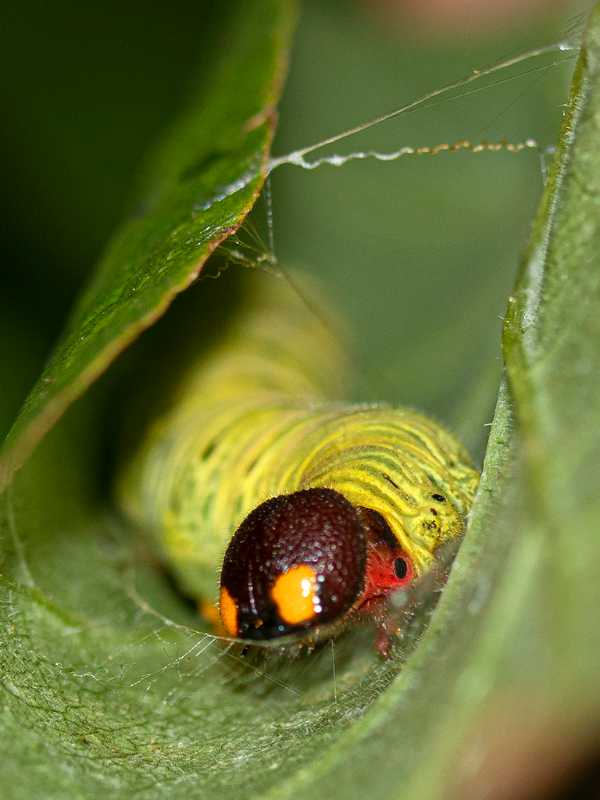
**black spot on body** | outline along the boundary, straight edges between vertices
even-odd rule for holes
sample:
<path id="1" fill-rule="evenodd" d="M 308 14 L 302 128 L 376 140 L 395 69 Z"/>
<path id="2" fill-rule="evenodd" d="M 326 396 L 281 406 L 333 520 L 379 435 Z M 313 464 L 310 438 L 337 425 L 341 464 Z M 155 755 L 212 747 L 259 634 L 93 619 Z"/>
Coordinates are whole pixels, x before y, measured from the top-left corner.
<path id="1" fill-rule="evenodd" d="M 431 498 L 437 501 L 442 503 L 446 501 L 446 499 L 443 495 L 439 494 L 433 494 Z"/>
<path id="2" fill-rule="evenodd" d="M 388 481 L 391 485 L 398 489 L 400 488 L 396 482 L 387 474 L 383 474 L 384 479 Z"/>
<path id="3" fill-rule="evenodd" d="M 218 442 L 212 441 L 207 444 L 205 448 L 202 452 L 200 456 L 201 460 L 208 460 L 215 450 Z"/>

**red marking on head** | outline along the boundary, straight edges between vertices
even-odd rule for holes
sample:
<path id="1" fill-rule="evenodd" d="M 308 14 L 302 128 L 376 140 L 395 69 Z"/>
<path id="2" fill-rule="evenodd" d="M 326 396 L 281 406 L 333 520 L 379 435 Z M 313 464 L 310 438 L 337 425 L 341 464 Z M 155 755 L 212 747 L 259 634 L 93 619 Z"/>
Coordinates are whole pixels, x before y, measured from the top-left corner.
<path id="1" fill-rule="evenodd" d="M 381 515 L 369 509 L 361 509 L 367 532 L 367 559 L 365 571 L 365 581 L 359 607 L 363 610 L 367 611 L 390 594 L 395 591 L 407 585 L 413 580 L 415 573 L 411 558 L 401 547 Z"/>
<path id="2" fill-rule="evenodd" d="M 399 548 L 392 550 L 385 545 L 381 546 L 369 545 L 367 553 L 366 580 L 364 594 L 365 600 L 380 596 L 385 596 L 398 589 L 410 583 L 414 575 L 414 570 L 409 556 Z"/>

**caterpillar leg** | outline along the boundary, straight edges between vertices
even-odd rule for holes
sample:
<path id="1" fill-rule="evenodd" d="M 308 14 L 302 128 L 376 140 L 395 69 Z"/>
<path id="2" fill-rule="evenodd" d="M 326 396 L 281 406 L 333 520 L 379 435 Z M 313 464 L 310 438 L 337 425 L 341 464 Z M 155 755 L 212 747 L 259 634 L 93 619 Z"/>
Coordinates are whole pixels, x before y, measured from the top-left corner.
<path id="1" fill-rule="evenodd" d="M 387 658 L 390 656 L 393 636 L 399 633 L 397 627 L 393 630 L 388 630 L 388 626 L 384 621 L 377 629 L 377 633 L 375 641 L 375 649 L 383 658 Z"/>

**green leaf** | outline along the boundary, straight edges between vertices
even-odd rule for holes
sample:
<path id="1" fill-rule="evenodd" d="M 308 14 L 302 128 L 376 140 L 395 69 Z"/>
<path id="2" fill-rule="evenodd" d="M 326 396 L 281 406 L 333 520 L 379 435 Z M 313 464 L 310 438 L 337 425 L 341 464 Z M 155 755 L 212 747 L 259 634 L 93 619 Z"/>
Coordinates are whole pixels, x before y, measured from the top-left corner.
<path id="1" fill-rule="evenodd" d="M 523 796 L 584 758 L 600 719 L 600 699 L 596 676 L 600 643 L 593 613 L 598 606 L 598 469 L 599 283 L 595 262 L 600 237 L 598 131 L 600 120 L 600 10 L 594 11 L 573 84 L 559 148 L 505 326 L 506 383 L 501 387 L 479 494 L 467 536 L 433 619 L 415 650 L 383 663 L 352 637 L 296 662 L 243 660 L 194 628 L 194 612 L 182 608 L 170 587 L 133 538 L 96 499 L 87 446 L 95 421 L 92 407 L 79 407 L 56 428 L 3 497 L 0 615 L 2 788 L 9 798 L 92 796 L 191 797 L 323 797 L 415 798 Z"/>
<path id="2" fill-rule="evenodd" d="M 65 410 L 143 330 L 161 316 L 177 294 L 190 285 L 215 247 L 238 228 L 253 205 L 264 182 L 292 20 L 292 0 L 271 0 L 226 16 L 221 41 L 209 81 L 203 81 L 189 105 L 151 159 L 143 180 L 140 205 L 113 239 L 95 275 L 77 305 L 41 377 L 30 394 L 5 443 L 0 469 L 0 489 Z"/>

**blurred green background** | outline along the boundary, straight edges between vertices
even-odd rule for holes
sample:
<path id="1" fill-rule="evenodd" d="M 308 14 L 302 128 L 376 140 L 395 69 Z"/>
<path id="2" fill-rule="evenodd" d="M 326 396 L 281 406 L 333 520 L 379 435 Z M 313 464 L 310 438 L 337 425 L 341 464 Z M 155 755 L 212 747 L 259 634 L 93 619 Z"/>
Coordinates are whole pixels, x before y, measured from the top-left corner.
<path id="1" fill-rule="evenodd" d="M 479 452 L 498 383 L 500 319 L 543 181 L 537 154 L 467 154 L 402 159 L 390 164 L 364 162 L 309 172 L 286 166 L 272 174 L 275 246 L 282 263 L 321 275 L 329 294 L 351 319 L 358 379 L 355 393 L 364 400 L 384 399 L 418 405 L 451 423 Z M 60 330 L 69 307 L 90 274 L 108 238 L 135 200 L 135 185 L 144 154 L 186 96 L 216 37 L 215 4 L 181 1 L 165 6 L 131 2 L 124 4 L 31 3 L 7 12 L 3 34 L 2 215 L 4 219 L 0 281 L 0 432 L 5 432 Z M 497 59 L 558 38 L 576 21 L 571 13 L 496 32 L 457 31 L 427 39 L 411 28 L 389 25 L 357 2 L 304 3 L 274 150 L 279 155 L 391 109 Z M 327 152 L 433 144 L 465 138 L 554 141 L 570 66 L 530 72 L 533 62 L 518 70 L 528 74 L 486 89 L 397 119 L 331 148 Z M 255 217 L 261 225 L 264 211 L 258 208 Z"/>
<path id="2" fill-rule="evenodd" d="M 407 158 L 391 163 L 355 162 L 340 169 L 325 166 L 311 173 L 286 166 L 273 175 L 275 226 L 280 258 L 324 274 L 336 299 L 348 311 L 353 323 L 356 359 L 362 374 L 356 393 L 365 400 L 385 399 L 416 405 L 449 421 L 477 448 L 482 444 L 481 427 L 492 408 L 499 376 L 499 338 L 502 315 L 543 182 L 538 154 L 462 154 Z M 426 40 L 408 28 L 384 27 L 379 20 L 342 4 L 310 4 L 303 18 L 283 106 L 276 153 L 298 147 L 395 108 L 494 61 L 559 37 L 566 20 L 538 20 L 537 27 L 477 35 L 468 31 Z M 498 74 L 489 89 L 472 92 L 479 84 L 466 87 L 461 97 L 403 116 L 327 149 L 327 153 L 430 145 L 464 139 L 521 141 L 531 136 L 544 145 L 554 142 L 566 89 L 564 68 L 529 72 L 541 64 L 533 62 L 511 72 Z"/>

